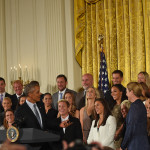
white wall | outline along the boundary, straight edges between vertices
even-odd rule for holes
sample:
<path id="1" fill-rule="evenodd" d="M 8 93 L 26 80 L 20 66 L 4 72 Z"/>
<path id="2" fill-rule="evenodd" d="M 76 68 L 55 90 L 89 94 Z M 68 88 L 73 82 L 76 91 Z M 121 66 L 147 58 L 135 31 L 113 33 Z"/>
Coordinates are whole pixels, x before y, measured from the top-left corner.
<path id="1" fill-rule="evenodd" d="M 6 60 L 2 61 L 6 64 L 4 65 L 0 64 L 0 72 L 7 81 L 7 91 L 11 93 L 12 91 L 10 83 L 10 67 L 21 65 L 23 71 L 26 65 L 28 66 L 30 80 L 38 80 L 41 85 L 41 92 L 49 92 L 53 93 L 56 89 L 56 76 L 59 74 L 65 74 L 68 79 L 68 87 L 76 90 L 80 87 L 81 79 L 81 69 L 77 63 L 75 59 L 74 44 L 74 38 L 73 15 L 73 0 L 0 0 L 0 7 L 5 10 L 0 12 L 1 19 L 0 26 L 0 32 L 5 31 L 0 37 L 0 52 L 4 51 L 3 55 Z"/>

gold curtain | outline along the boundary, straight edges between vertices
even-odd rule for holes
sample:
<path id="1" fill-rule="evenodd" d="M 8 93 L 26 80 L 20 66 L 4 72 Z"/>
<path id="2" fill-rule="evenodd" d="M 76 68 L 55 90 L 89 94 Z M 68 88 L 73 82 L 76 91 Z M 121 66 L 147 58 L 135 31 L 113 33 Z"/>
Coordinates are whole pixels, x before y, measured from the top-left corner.
<path id="1" fill-rule="evenodd" d="M 122 70 L 124 74 L 124 79 L 123 84 L 125 87 L 127 83 L 131 81 L 137 81 L 137 74 L 141 71 L 147 71 L 150 75 L 150 0 L 74 0 L 74 17 L 75 39 L 75 44 L 76 58 L 78 62 L 82 68 L 82 74 L 89 73 L 93 74 L 94 80 L 94 86 L 98 88 L 98 79 L 100 63 L 100 48 L 98 44 L 98 36 L 102 33 L 104 36 L 104 45 L 109 81 L 111 81 L 112 77 L 112 72 L 117 69 Z"/>

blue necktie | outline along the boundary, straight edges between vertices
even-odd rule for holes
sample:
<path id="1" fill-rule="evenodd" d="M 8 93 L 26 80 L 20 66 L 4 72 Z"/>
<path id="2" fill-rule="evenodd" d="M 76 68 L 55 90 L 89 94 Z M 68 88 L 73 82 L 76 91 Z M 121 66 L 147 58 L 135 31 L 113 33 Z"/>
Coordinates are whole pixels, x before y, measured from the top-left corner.
<path id="1" fill-rule="evenodd" d="M 63 97 L 63 93 L 59 93 L 60 95 L 60 99 L 64 98 Z"/>

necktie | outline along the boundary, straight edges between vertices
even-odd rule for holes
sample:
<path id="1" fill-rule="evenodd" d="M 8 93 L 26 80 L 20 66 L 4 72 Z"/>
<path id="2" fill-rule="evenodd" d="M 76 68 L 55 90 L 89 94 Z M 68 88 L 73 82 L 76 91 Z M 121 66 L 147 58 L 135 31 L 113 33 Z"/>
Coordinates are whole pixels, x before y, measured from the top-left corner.
<path id="1" fill-rule="evenodd" d="M 60 95 L 60 99 L 64 98 L 63 97 L 63 93 L 59 93 Z"/>
<path id="2" fill-rule="evenodd" d="M 3 94 L 1 94 L 1 103 L 3 100 Z"/>
<path id="3" fill-rule="evenodd" d="M 36 117 L 41 127 L 42 127 L 41 124 L 41 122 L 39 114 L 36 107 L 36 104 L 33 105 L 33 106 L 35 114 Z"/>

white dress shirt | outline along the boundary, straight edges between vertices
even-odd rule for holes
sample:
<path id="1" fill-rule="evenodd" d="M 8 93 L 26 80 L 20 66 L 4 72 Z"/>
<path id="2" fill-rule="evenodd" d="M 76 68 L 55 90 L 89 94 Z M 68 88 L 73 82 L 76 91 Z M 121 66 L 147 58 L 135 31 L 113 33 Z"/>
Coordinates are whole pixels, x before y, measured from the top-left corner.
<path id="1" fill-rule="evenodd" d="M 69 119 L 69 114 L 66 118 L 62 118 L 61 116 L 61 122 L 65 121 Z M 67 128 L 63 128 L 64 133 L 65 133 L 65 129 Z"/>
<path id="2" fill-rule="evenodd" d="M 114 149 L 115 148 L 114 145 L 114 138 L 116 130 L 116 126 L 117 126 L 115 117 L 114 117 L 110 115 L 107 119 L 106 122 L 107 123 L 103 126 L 100 126 L 99 129 L 96 127 L 94 127 L 95 121 L 95 119 L 92 123 L 92 124 L 88 138 L 87 143 L 89 144 L 94 141 L 100 142 L 103 146 L 108 146 Z M 98 123 L 97 124 L 98 126 Z"/>
<path id="3" fill-rule="evenodd" d="M 19 98 L 19 97 L 23 95 L 23 92 L 20 96 L 16 94 L 17 98 L 18 100 Z"/>

